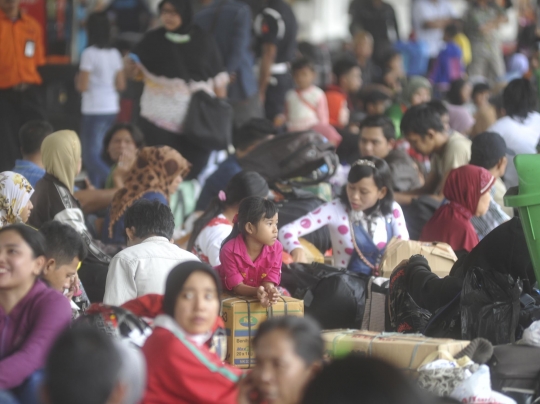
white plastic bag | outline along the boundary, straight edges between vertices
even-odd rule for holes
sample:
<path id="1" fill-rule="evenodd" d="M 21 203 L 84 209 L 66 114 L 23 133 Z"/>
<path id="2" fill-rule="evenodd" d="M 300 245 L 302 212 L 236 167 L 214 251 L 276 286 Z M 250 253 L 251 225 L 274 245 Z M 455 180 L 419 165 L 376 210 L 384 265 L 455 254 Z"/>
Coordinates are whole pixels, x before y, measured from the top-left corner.
<path id="1" fill-rule="evenodd" d="M 491 390 L 490 371 L 486 365 L 482 365 L 477 372 L 474 373 L 455 388 L 450 397 L 457 399 L 462 403 L 480 404 L 517 404 L 514 400 L 504 395 Z"/>

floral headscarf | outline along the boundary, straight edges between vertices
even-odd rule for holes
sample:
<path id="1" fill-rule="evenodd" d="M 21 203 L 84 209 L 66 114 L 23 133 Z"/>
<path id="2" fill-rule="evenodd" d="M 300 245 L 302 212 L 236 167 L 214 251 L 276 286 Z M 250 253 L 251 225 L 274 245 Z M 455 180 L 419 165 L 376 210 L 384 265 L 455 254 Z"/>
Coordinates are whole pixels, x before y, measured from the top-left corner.
<path id="1" fill-rule="evenodd" d="M 137 158 L 125 180 L 125 186 L 115 194 L 111 204 L 109 232 L 111 238 L 112 237 L 114 225 L 131 205 L 146 193 L 151 192 L 157 192 L 162 194 L 169 200 L 169 187 L 178 175 L 185 177 L 189 172 L 191 165 L 182 155 L 175 150 L 167 146 L 159 147 L 144 147 L 139 152 Z"/>
<path id="2" fill-rule="evenodd" d="M 31 197 L 34 192 L 33 188 L 25 177 L 17 173 L 8 171 L 0 173 L 0 228 L 4 227 L 8 225 L 23 222 L 19 215 L 21 210 L 27 205 Z"/>

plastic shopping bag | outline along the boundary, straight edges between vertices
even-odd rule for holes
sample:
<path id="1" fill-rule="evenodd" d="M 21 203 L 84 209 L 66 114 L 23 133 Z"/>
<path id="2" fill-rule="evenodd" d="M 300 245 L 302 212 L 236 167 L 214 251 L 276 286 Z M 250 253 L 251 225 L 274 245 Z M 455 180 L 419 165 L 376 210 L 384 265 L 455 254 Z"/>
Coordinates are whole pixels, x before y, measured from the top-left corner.
<path id="1" fill-rule="evenodd" d="M 456 387 L 450 396 L 451 397 L 458 400 L 462 403 L 479 404 L 516 404 L 516 401 L 504 395 L 491 390 L 490 371 L 486 365 L 482 365 L 478 370 Z"/>

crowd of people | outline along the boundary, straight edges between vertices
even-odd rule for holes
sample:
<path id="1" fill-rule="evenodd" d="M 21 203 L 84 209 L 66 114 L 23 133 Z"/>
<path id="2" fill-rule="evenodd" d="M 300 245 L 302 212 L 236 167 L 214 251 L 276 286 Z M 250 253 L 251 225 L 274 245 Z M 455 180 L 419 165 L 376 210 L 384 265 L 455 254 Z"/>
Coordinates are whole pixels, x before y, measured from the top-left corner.
<path id="1" fill-rule="evenodd" d="M 162 0 L 158 7 L 159 27 L 143 31 L 134 46 L 115 47 L 111 22 L 132 29 L 116 0 L 107 10 L 90 13 L 85 21 L 87 47 L 82 51 L 75 86 L 82 96 L 80 131 L 52 127 L 39 100 L 40 68 L 45 62 L 45 51 L 38 23 L 20 10 L 19 0 L 0 0 L 0 129 L 4 141 L 0 150 L 0 403 L 126 403 L 375 403 L 392 404 L 444 402 L 420 391 L 404 374 L 381 360 L 351 356 L 327 362 L 320 324 L 310 318 L 281 317 L 262 322 L 252 342 L 256 363 L 248 372 L 224 363 L 221 309 L 222 293 L 255 298 L 266 308 L 291 293 L 281 285 L 283 263 L 310 263 L 305 238 L 327 231 L 327 243 L 317 251 L 331 266 L 378 278 L 382 256 L 391 239 L 447 243 L 460 259 L 445 280 L 418 269 L 390 288 L 404 288 L 420 307 L 434 313 L 461 291 L 466 270 L 476 264 L 517 272 L 531 294 L 535 283 L 522 229 L 514 210 L 504 206 L 504 195 L 520 184 L 514 156 L 536 153 L 540 138 L 540 59 L 534 21 L 520 28 L 515 53 L 504 56 L 498 30 L 507 20 L 504 1 L 472 0 L 461 18 L 448 0 L 413 0 L 411 40 L 403 41 L 393 6 L 381 0 L 353 0 L 350 9 L 352 39 L 330 55 L 332 78 L 326 77 L 323 47 L 297 45 L 298 25 L 292 9 L 284 0 L 264 0 L 256 7 L 239 0 L 219 0 L 194 4 L 188 0 Z M 253 151 L 269 149 L 282 135 L 310 131 L 337 156 L 335 167 L 327 159 L 310 171 L 335 173 L 328 179 L 303 186 L 300 178 L 269 181 L 265 170 L 245 170 L 242 163 Z M 231 136 L 229 150 L 214 150 L 198 138 L 192 117 L 218 104 L 214 117 L 228 110 Z M 132 104 L 122 102 L 131 87 L 138 85 L 141 92 Z M 493 248 L 511 255 L 510 262 L 488 258 Z M 284 160 L 306 158 L 303 143 Z M 139 2 L 123 7 L 139 11 Z M 293 201 L 299 208 L 282 207 Z M 392 319 L 393 332 L 401 327 Z"/>

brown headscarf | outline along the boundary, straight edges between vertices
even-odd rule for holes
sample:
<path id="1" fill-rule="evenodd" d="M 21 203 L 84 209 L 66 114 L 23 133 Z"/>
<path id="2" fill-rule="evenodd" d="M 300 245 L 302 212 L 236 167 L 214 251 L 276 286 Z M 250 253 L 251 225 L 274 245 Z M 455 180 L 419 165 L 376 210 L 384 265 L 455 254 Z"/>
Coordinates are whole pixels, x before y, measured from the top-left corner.
<path id="1" fill-rule="evenodd" d="M 162 194 L 169 200 L 169 187 L 178 175 L 185 177 L 189 172 L 191 165 L 182 155 L 175 150 L 167 146 L 161 146 L 159 147 L 144 147 L 139 152 L 137 158 L 130 171 L 126 179 L 124 187 L 115 194 L 111 204 L 110 216 L 109 233 L 110 237 L 112 237 L 114 225 L 130 206 L 148 192 L 157 192 Z"/>

